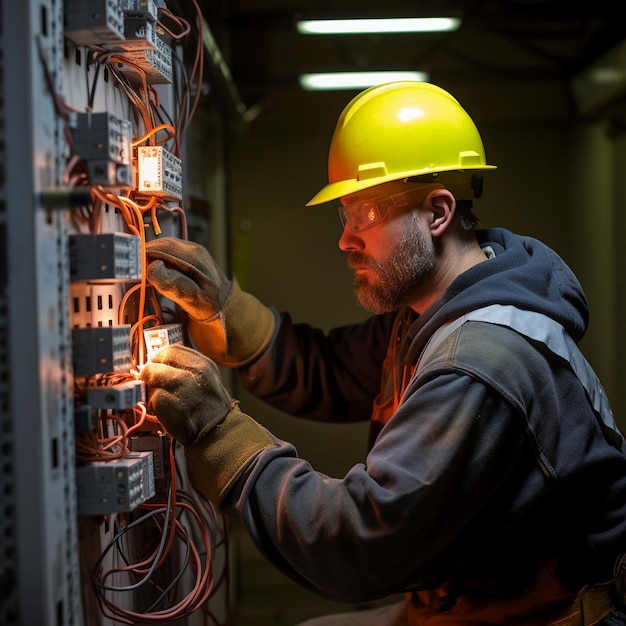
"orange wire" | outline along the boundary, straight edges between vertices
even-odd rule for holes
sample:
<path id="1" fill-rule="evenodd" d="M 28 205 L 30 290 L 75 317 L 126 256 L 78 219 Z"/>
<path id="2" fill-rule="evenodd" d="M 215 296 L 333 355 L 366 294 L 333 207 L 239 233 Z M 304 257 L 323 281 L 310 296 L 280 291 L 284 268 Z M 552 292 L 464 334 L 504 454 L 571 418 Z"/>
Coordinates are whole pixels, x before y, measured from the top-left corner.
<path id="1" fill-rule="evenodd" d="M 176 133 L 175 127 L 170 124 L 160 124 L 155 126 L 150 129 L 140 137 L 132 141 L 132 146 L 135 147 L 149 139 L 153 140 L 155 134 L 162 130 L 169 130 L 169 135 L 163 140 L 161 140 L 161 143 L 175 137 Z"/>

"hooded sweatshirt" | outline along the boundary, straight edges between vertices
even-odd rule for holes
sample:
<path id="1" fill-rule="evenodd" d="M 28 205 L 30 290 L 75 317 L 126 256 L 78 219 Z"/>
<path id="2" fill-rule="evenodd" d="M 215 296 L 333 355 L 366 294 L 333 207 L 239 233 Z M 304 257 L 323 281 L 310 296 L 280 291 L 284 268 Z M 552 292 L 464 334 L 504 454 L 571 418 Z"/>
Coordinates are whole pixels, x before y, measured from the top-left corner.
<path id="1" fill-rule="evenodd" d="M 343 477 L 330 477 L 315 470 L 290 443 L 278 440 L 257 457 L 231 490 L 226 505 L 241 515 L 259 550 L 281 571 L 318 595 L 341 602 L 361 603 L 405 592 L 411 624 L 501 624 L 569 601 L 582 586 L 611 579 L 614 560 L 626 547 L 626 460 L 593 409 L 589 397 L 567 361 L 550 351 L 545 344 L 500 324 L 470 321 L 449 334 L 416 372 L 416 364 L 433 333 L 464 314 L 494 304 L 542 314 L 559 324 L 576 343 L 585 335 L 589 309 L 581 285 L 562 259 L 543 243 L 499 228 L 475 233 L 489 259 L 460 274 L 440 298 L 420 316 L 406 309 L 325 333 L 277 313 L 277 330 L 269 347 L 257 362 L 239 370 L 246 389 L 281 410 L 303 418 L 326 421 L 374 420 L 369 450 Z"/>

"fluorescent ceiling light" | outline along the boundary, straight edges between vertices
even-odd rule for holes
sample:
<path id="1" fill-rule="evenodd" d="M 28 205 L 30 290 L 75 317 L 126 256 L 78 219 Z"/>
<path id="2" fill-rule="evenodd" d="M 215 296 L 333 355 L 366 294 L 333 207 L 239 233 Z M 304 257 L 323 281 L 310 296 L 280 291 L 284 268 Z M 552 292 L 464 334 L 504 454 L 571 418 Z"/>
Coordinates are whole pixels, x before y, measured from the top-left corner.
<path id="1" fill-rule="evenodd" d="M 302 34 L 343 34 L 421 32 L 444 32 L 453 31 L 459 28 L 461 20 L 455 17 L 431 17 L 429 18 L 396 18 L 384 19 L 380 18 L 370 19 L 342 19 L 302 20 L 297 22 L 297 31 Z"/>
<path id="2" fill-rule="evenodd" d="M 300 76 L 299 81 L 302 88 L 306 90 L 336 90 L 362 88 L 366 88 L 388 82 L 406 80 L 414 80 L 423 82 L 428 80 L 428 74 L 424 72 L 414 71 L 374 71 L 370 72 L 341 72 L 304 74 Z"/>

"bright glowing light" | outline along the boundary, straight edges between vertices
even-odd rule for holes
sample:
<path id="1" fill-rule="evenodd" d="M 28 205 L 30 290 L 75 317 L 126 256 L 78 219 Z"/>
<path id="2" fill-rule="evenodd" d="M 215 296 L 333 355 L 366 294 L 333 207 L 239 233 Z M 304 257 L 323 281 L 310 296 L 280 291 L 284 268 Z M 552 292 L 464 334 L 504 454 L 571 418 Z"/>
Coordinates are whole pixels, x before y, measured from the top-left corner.
<path id="1" fill-rule="evenodd" d="M 342 19 L 304 20 L 297 22 L 297 31 L 302 34 L 342 34 L 424 32 L 447 32 L 457 30 L 462 22 L 459 18 L 451 17 L 430 17 L 428 18 L 398 18 L 384 19 L 380 18 L 370 19 Z"/>
<path id="2" fill-rule="evenodd" d="M 410 80 L 423 82 L 428 80 L 428 74 L 424 72 L 414 71 L 377 71 L 373 72 L 341 72 L 306 74 L 301 75 L 299 79 L 301 87 L 306 90 L 334 90 L 364 88 L 394 81 Z"/>

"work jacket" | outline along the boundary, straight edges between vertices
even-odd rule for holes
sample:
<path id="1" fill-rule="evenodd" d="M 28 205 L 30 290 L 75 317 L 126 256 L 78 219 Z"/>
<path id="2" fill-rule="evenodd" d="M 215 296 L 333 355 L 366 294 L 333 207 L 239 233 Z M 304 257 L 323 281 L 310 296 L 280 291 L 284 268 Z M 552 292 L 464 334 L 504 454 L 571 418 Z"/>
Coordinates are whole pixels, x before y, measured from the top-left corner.
<path id="1" fill-rule="evenodd" d="M 502 624 L 568 604 L 581 587 L 611 579 L 616 556 L 626 551 L 626 459 L 606 401 L 602 407 L 599 381 L 590 381 L 555 347 L 552 334 L 562 332 L 564 342 L 574 346 L 583 337 L 588 321 L 587 302 L 577 278 L 555 252 L 535 239 L 517 236 L 501 228 L 476 232 L 488 260 L 465 271 L 421 317 L 406 309 L 324 333 L 276 312 L 278 328 L 267 350 L 257 361 L 239 371 L 245 388 L 282 411 L 304 418 L 327 421 L 372 420 L 370 447 L 365 457 L 342 477 L 325 476 L 300 457 L 290 443 L 279 440 L 257 457 L 234 486 L 227 507 L 240 514 L 260 551 L 286 575 L 325 598 L 357 604 L 405 592 L 410 624 Z M 495 310 L 507 319 L 535 315 L 529 328 L 471 317 L 455 327 L 455 321 L 477 310 Z M 428 345 L 445 327 L 452 328 L 428 353 Z"/>

